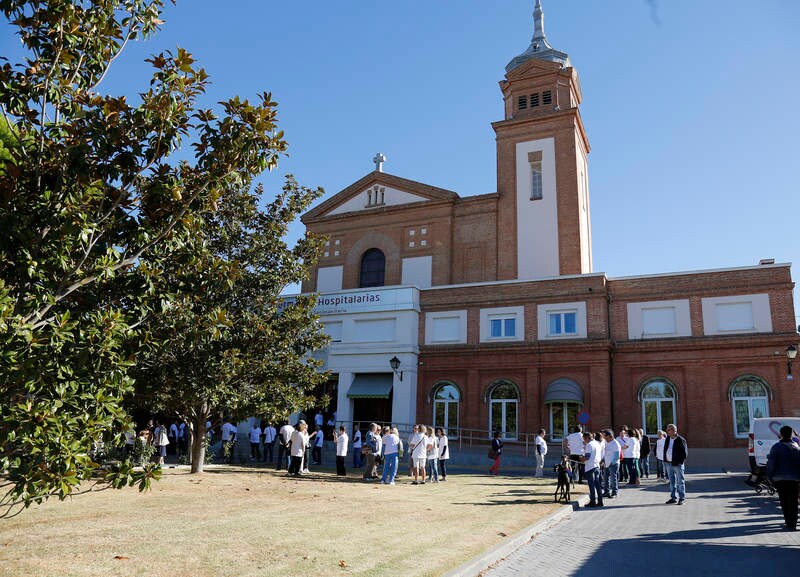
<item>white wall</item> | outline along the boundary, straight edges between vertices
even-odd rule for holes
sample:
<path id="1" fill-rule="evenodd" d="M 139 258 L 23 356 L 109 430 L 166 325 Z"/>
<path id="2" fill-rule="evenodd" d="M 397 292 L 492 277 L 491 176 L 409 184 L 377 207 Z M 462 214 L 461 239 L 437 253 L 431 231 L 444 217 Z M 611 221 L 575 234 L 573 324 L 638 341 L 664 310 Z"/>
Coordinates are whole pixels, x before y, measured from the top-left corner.
<path id="1" fill-rule="evenodd" d="M 419 288 L 428 288 L 432 286 L 432 256 L 421 256 L 423 257 L 402 258 L 402 271 L 401 284 L 408 286 L 415 286 Z"/>
<path id="2" fill-rule="evenodd" d="M 579 209 L 580 242 L 582 262 L 582 266 L 581 273 L 585 274 L 593 272 L 592 253 L 590 206 L 588 164 L 587 158 L 583 150 L 583 147 L 580 136 L 576 131 L 576 149 L 578 152 L 578 160 L 577 158 L 578 171 Z"/>
<path id="3" fill-rule="evenodd" d="M 316 292 L 324 293 L 329 292 L 336 292 L 342 290 L 343 266 L 336 266 L 334 267 L 323 267 L 318 269 L 317 274 L 317 283 Z"/>
<path id="4" fill-rule="evenodd" d="M 373 208 L 406 204 L 425 201 L 429 201 L 430 199 L 389 187 L 378 185 L 379 194 L 383 189 L 383 204 L 376 204 L 368 205 L 368 191 L 374 191 L 375 185 L 365 188 L 361 193 L 360 193 L 340 205 L 327 213 L 329 215 L 341 214 L 343 213 L 367 210 Z"/>
<path id="5" fill-rule="evenodd" d="M 517 244 L 518 278 L 523 280 L 558 276 L 560 272 L 559 261 L 559 254 L 555 159 L 555 146 L 553 137 L 539 140 L 517 143 L 516 148 L 517 202 Z M 528 152 L 542 151 L 542 179 L 543 199 L 532 201 L 530 197 L 532 181 Z"/>
<path id="6" fill-rule="evenodd" d="M 411 287 L 394 288 L 377 287 L 369 289 L 364 289 L 321 295 L 316 309 L 323 324 L 341 324 L 341 341 L 329 344 L 325 368 L 340 377 L 337 398 L 337 418 L 342 421 L 351 421 L 353 404 L 347 395 L 355 373 L 385 373 L 390 371 L 389 360 L 396 355 L 401 362 L 402 382 L 396 374 L 394 381 L 392 420 L 399 423 L 411 423 L 416 421 L 416 402 L 419 325 L 419 291 Z"/>

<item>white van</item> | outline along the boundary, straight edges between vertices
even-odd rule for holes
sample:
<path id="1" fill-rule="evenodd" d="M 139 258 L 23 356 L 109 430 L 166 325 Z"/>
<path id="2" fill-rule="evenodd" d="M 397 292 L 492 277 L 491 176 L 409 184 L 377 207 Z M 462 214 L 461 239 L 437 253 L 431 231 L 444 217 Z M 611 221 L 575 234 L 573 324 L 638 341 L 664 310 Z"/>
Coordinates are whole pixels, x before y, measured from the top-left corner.
<path id="1" fill-rule="evenodd" d="M 791 426 L 794 432 L 793 436 L 796 442 L 800 443 L 800 417 L 768 417 L 752 419 L 748 450 L 751 470 L 755 470 L 755 467 L 761 467 L 766 466 L 767 458 L 771 448 L 780 438 L 780 429 L 785 425 Z"/>

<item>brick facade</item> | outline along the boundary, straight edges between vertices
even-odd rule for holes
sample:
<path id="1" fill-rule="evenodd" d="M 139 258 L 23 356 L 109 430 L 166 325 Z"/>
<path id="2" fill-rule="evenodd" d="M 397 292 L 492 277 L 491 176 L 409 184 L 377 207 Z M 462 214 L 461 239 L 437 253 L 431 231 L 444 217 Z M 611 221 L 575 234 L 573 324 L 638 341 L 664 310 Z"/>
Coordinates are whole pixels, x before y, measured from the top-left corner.
<path id="1" fill-rule="evenodd" d="M 692 438 L 694 447 L 743 447 L 747 442 L 732 435 L 734 424 L 729 388 L 736 378 L 752 374 L 766 381 L 770 391 L 769 411 L 775 415 L 800 415 L 800 390 L 786 380 L 785 347 L 797 339 L 793 323 L 792 283 L 788 264 L 737 269 L 609 280 L 603 275 L 586 275 L 538 281 L 421 290 L 422 311 L 468 310 L 467 344 L 446 346 L 425 344 L 424 318 L 420 328 L 420 366 L 417 404 L 422 415 L 431 412 L 431 399 L 438 383 L 454 383 L 462 392 L 464 403 L 460 426 L 472 429 L 487 429 L 489 424 L 488 389 L 499 380 L 512 381 L 520 392 L 519 430 L 531 433 L 542 426 L 549 430 L 549 408 L 542 402 L 548 383 L 567 378 L 577 383 L 585 393 L 582 409 L 590 413 L 590 428 L 642 425 L 641 387 L 652 379 L 666 380 L 676 388 L 676 420 L 681 431 Z M 755 293 L 769 293 L 774 331 L 768 334 L 743 334 L 713 337 L 704 336 L 700 298 Z M 627 302 L 660 301 L 687 298 L 696 304 L 690 308 L 692 331 L 691 337 L 636 340 L 628 339 Z M 536 338 L 536 308 L 540 304 L 580 300 L 587 302 L 587 339 L 544 342 Z M 479 336 L 479 309 L 515 305 L 525 306 L 525 342 L 481 344 Z"/>
<path id="2" fill-rule="evenodd" d="M 553 399 L 545 403 L 550 383 L 564 382 L 583 398 L 579 408 L 589 414 L 591 428 L 643 425 L 642 387 L 655 379 L 674 390 L 674 419 L 694 447 L 737 447 L 747 442 L 735 437 L 731 385 L 739 378 L 751 376 L 766 387 L 771 415 L 800 415 L 800 388 L 786 379 L 786 346 L 797 342 L 792 291 L 794 286 L 788 264 L 610 279 L 603 274 L 592 274 L 588 195 L 587 155 L 590 149 L 579 111 L 582 95 L 577 73 L 567 62 L 531 57 L 512 68 L 501 83 L 505 118 L 492 124 L 497 140 L 497 192 L 462 199 L 457 193 L 377 171 L 369 174 L 305 214 L 302 219 L 309 232 L 329 238 L 326 251 L 302 291 L 316 292 L 319 267 L 341 267 L 341 291 L 359 288 L 361 259 L 368 249 L 380 249 L 386 258 L 385 286 L 402 284 L 403 258 L 431 257 L 429 286 L 419 286 L 419 329 L 415 342 L 405 342 L 407 356 L 416 359 L 416 415 L 425 423 L 433 417 L 433 396 L 438 384 L 451 383 L 459 389 L 458 427 L 487 431 L 490 426 L 490 397 L 494 382 L 511 382 L 518 392 L 517 433 L 531 433 L 542 427 L 549 429 Z M 553 140 L 558 273 L 549 278 L 521 279 L 519 256 L 535 255 L 537 246 L 519 246 L 520 232 L 533 223 L 522 221 L 518 199 L 527 200 L 517 184 L 519 145 Z M 426 343 L 426 313 L 454 313 L 461 323 L 466 310 L 466 332 L 452 343 Z M 583 332 L 567 339 L 541 334 L 559 304 L 568 303 Z M 513 310 L 514 339 L 482 339 L 490 310 Z M 661 308 L 671 315 L 676 326 L 662 334 L 645 331 L 645 311 L 659 309 L 659 303 L 679 303 Z M 718 318 L 720 297 L 731 297 L 728 310 L 743 324 L 731 330 Z M 387 203 L 372 190 L 397 190 Z M 526 162 L 541 162 L 543 152 L 527 152 Z M 747 325 L 748 309 L 754 326 Z M 640 317 L 628 318 L 632 309 Z M 633 323 L 642 324 L 638 335 Z"/>

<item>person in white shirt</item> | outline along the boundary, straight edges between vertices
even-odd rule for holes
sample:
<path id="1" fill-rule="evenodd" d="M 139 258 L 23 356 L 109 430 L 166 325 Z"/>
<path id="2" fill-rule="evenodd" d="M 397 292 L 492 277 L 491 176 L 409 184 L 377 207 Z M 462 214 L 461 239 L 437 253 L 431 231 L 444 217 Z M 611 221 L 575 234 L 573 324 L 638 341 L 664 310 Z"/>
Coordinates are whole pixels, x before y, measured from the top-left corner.
<path id="1" fill-rule="evenodd" d="M 611 430 L 607 430 L 603 432 L 605 443 L 603 460 L 605 466 L 603 478 L 604 482 L 604 486 L 603 497 L 610 498 L 616 498 L 619 486 L 618 479 L 618 474 L 621 456 L 621 449 Z"/>
<path id="2" fill-rule="evenodd" d="M 254 422 L 250 431 L 249 436 L 251 455 L 250 457 L 251 461 L 256 461 L 259 457 L 259 452 L 262 433 L 262 430 L 259 425 L 258 422 Z"/>
<path id="3" fill-rule="evenodd" d="M 399 452 L 401 441 L 396 428 L 392 428 L 383 435 L 382 444 L 384 467 L 380 483 L 394 485 L 397 471 Z"/>
<path id="4" fill-rule="evenodd" d="M 362 453 L 362 435 L 358 424 L 354 424 L 353 429 L 353 468 L 359 468 L 363 466 Z"/>
<path id="5" fill-rule="evenodd" d="M 425 434 L 426 429 L 424 425 L 416 425 L 416 431 L 409 441 L 409 450 L 411 453 L 414 480 L 411 484 L 425 484 L 426 480 L 425 471 L 425 467 L 427 459 L 427 450 L 428 440 Z"/>
<path id="6" fill-rule="evenodd" d="M 236 426 L 230 422 L 230 419 L 225 419 L 221 432 L 222 440 L 223 456 L 229 464 L 232 463 L 235 451 L 236 438 L 238 430 Z"/>
<path id="7" fill-rule="evenodd" d="M 566 442 L 570 458 L 573 463 L 573 468 L 578 468 L 578 482 L 582 483 L 584 479 L 584 465 L 582 461 L 582 458 L 584 454 L 584 444 L 581 426 L 577 425 L 572 428 L 572 433 L 566 437 Z"/>
<path id="8" fill-rule="evenodd" d="M 450 457 L 449 450 L 449 441 L 443 428 L 437 428 L 436 431 L 439 443 L 439 454 L 438 458 L 439 470 L 441 481 L 446 481 L 447 473 L 446 464 Z"/>
<path id="9" fill-rule="evenodd" d="M 277 442 L 278 446 L 276 470 L 280 470 L 284 465 L 288 457 L 290 457 L 289 452 L 289 445 L 294 429 L 286 420 L 283 425 L 279 430 Z"/>
<path id="10" fill-rule="evenodd" d="M 266 462 L 272 463 L 274 458 L 274 448 L 276 436 L 277 435 L 275 427 L 269 424 L 262 429 L 264 448 L 263 461 Z"/>
<path id="11" fill-rule="evenodd" d="M 427 456 L 426 454 L 427 462 L 428 476 L 432 483 L 439 483 L 438 466 L 438 462 L 439 446 L 438 439 L 434 434 L 434 430 L 430 425 L 427 429 Z"/>
<path id="12" fill-rule="evenodd" d="M 304 420 L 300 420 L 296 428 L 293 432 L 290 441 L 290 453 L 291 461 L 287 475 L 300 476 L 301 472 L 302 463 L 309 440 L 309 436 L 307 432 L 307 425 Z"/>
<path id="13" fill-rule="evenodd" d="M 349 439 L 344 426 L 340 426 L 338 436 L 335 429 L 333 432 L 334 439 L 336 444 L 336 468 L 338 476 L 346 476 L 345 462 L 345 458 L 347 455 L 348 445 Z"/>
<path id="14" fill-rule="evenodd" d="M 321 465 L 322 461 L 322 451 L 324 444 L 324 436 L 322 427 L 318 426 L 316 430 L 316 436 L 312 456 L 314 465 Z"/>
<path id="15" fill-rule="evenodd" d="M 167 451 L 167 446 L 169 445 L 168 430 L 166 426 L 159 420 L 158 424 L 153 434 L 154 444 L 158 451 L 158 463 L 163 466 Z"/>
<path id="16" fill-rule="evenodd" d="M 535 477 L 542 478 L 543 476 L 545 458 L 548 448 L 547 444 L 544 438 L 546 434 L 545 429 L 540 429 L 537 434 L 535 440 L 535 445 L 536 467 Z"/>
<path id="17" fill-rule="evenodd" d="M 628 451 L 628 455 L 632 453 L 632 443 L 628 434 L 626 425 L 620 429 L 620 432 L 616 439 L 622 452 L 621 455 L 621 460 L 619 481 L 623 482 L 628 480 L 628 472 L 629 468 L 628 465 L 629 461 L 624 452 Z"/>
<path id="18" fill-rule="evenodd" d="M 664 465 L 664 449 L 666 438 L 666 433 L 662 430 L 658 429 L 657 432 L 658 437 L 656 443 L 656 447 L 655 451 L 657 462 L 657 475 L 658 479 L 666 479 L 666 469 Z"/>
<path id="19" fill-rule="evenodd" d="M 125 456 L 129 458 L 133 457 L 136 438 L 136 431 L 132 428 L 125 431 Z"/>
<path id="20" fill-rule="evenodd" d="M 638 463 L 641 445 L 638 436 L 638 432 L 634 427 L 628 430 L 628 445 L 627 454 L 624 455 L 629 458 L 628 465 L 629 485 L 640 485 Z"/>
<path id="21" fill-rule="evenodd" d="M 593 439 L 591 433 L 585 432 L 582 438 L 585 445 L 585 454 L 583 458 L 585 468 L 584 473 L 589 487 L 590 501 L 586 506 L 589 507 L 603 507 L 602 483 L 600 473 L 600 466 L 602 459 L 602 447 L 599 441 Z"/>

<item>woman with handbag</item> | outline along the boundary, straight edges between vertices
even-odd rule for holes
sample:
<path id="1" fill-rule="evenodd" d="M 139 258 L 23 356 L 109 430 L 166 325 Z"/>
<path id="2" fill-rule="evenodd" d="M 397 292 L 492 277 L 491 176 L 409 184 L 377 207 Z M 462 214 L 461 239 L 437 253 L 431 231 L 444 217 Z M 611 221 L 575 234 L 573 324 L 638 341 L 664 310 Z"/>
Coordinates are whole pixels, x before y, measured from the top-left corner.
<path id="1" fill-rule="evenodd" d="M 495 431 L 493 437 L 494 437 L 492 441 L 488 456 L 494 460 L 493 464 L 489 469 L 489 474 L 498 475 L 503 447 L 503 442 L 501 439 L 501 431 Z"/>

